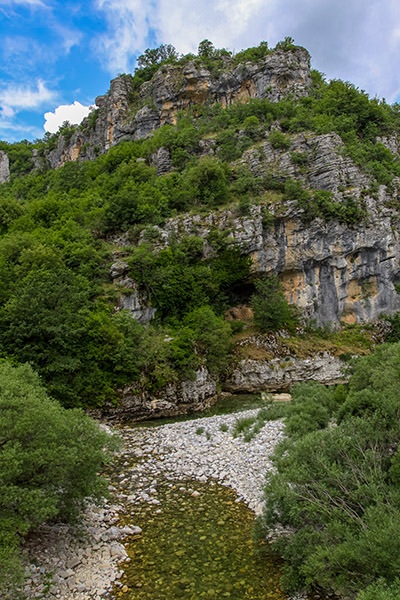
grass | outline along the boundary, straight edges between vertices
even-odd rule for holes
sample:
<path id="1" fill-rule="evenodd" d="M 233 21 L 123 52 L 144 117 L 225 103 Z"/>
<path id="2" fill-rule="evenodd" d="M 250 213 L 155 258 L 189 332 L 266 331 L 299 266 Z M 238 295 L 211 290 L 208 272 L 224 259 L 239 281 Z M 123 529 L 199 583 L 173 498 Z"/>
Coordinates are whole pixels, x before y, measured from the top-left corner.
<path id="1" fill-rule="evenodd" d="M 255 437 L 264 426 L 267 421 L 277 420 L 286 417 L 288 404 L 285 402 L 272 402 L 259 410 L 256 416 L 252 417 L 239 418 L 235 423 L 232 436 L 237 437 L 242 434 L 245 441 L 248 442 Z"/>
<path id="2" fill-rule="evenodd" d="M 253 325 L 249 325 L 246 329 L 234 335 L 232 340 L 235 345 L 235 353 L 239 359 L 269 360 L 290 355 L 299 358 L 308 358 L 320 352 L 328 352 L 337 357 L 344 355 L 367 355 L 373 350 L 374 344 L 373 336 L 374 330 L 370 325 L 345 325 L 340 330 L 332 331 L 325 329 L 317 329 L 286 338 L 278 337 L 274 338 L 274 352 L 268 348 L 268 335 L 265 336 L 266 345 L 261 347 L 250 339 L 253 335 L 260 339 L 264 337 Z M 242 343 L 248 339 L 249 343 Z"/>
<path id="3" fill-rule="evenodd" d="M 300 358 L 304 358 L 322 351 L 327 351 L 337 357 L 343 354 L 348 354 L 365 355 L 371 352 L 374 344 L 373 339 L 373 328 L 363 325 L 357 325 L 353 326 L 344 326 L 339 330 L 330 332 L 318 331 L 307 333 L 286 339 L 284 344 Z"/>

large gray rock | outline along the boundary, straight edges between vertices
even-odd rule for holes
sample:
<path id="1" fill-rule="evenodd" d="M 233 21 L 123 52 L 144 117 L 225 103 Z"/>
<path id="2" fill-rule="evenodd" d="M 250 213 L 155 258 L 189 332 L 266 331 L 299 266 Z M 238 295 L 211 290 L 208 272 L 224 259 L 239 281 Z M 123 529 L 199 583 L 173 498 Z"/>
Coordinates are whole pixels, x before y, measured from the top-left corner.
<path id="1" fill-rule="evenodd" d="M 10 175 L 9 164 L 9 160 L 7 155 L 4 151 L 0 151 L 0 183 L 4 183 L 8 181 L 9 181 Z"/>
<path id="2" fill-rule="evenodd" d="M 312 380 L 325 384 L 333 384 L 342 383 L 348 380 L 343 367 L 345 363 L 327 352 L 323 352 L 308 358 L 300 358 L 289 356 L 285 358 L 275 358 L 271 360 L 241 360 L 224 384 L 224 389 L 233 392 L 259 392 L 264 390 L 273 391 L 288 391 L 295 383 Z"/>
<path id="3" fill-rule="evenodd" d="M 169 220 L 159 232 L 158 247 L 167 247 L 170 240 L 195 233 L 204 239 L 203 254 L 207 258 L 212 252 L 206 238 L 212 229 L 229 232 L 233 244 L 237 245 L 253 259 L 253 277 L 273 272 L 279 275 L 289 302 L 298 306 L 306 318 L 311 318 L 319 325 L 373 321 L 383 313 L 392 314 L 400 310 L 400 295 L 397 290 L 400 283 L 400 240 L 397 223 L 398 215 L 394 209 L 389 208 L 400 194 L 400 179 L 394 179 L 391 190 L 382 185 L 374 197 L 369 190 L 370 180 L 344 153 L 344 145 L 337 134 L 316 135 L 309 132 L 292 136 L 290 151 L 275 150 L 266 140 L 261 153 L 258 149 L 249 149 L 238 163 L 247 166 L 256 177 L 264 175 L 274 166 L 283 177 L 301 178 L 307 186 L 332 192 L 334 201 L 341 204 L 348 197 L 364 204 L 368 217 L 351 226 L 334 220 L 326 221 L 319 217 L 306 224 L 301 217 L 302 211 L 296 207 L 296 202 L 262 202 L 251 207 L 249 216 L 240 216 L 231 209 L 224 209 L 204 215 L 184 214 Z M 291 152 L 303 152 L 309 156 L 309 168 L 304 172 L 290 160 Z M 266 211 L 273 216 L 273 223 L 265 217 Z"/>
<path id="4" fill-rule="evenodd" d="M 113 419 L 133 419 L 137 420 L 178 415 L 206 409 L 217 400 L 217 387 L 216 382 L 204 367 L 197 370 L 194 380 L 186 380 L 170 384 L 158 393 L 152 393 L 148 391 L 138 391 L 137 387 L 128 385 L 119 391 L 120 401 L 118 405 L 103 406 L 101 413 L 102 417 Z"/>

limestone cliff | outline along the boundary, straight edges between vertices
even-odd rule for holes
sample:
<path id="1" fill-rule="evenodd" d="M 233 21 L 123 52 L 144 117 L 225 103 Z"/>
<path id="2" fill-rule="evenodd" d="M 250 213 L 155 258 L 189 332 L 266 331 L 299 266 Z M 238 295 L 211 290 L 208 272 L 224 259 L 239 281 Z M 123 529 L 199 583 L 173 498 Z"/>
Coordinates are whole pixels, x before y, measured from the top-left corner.
<path id="1" fill-rule="evenodd" d="M 132 80 L 130 76 L 122 75 L 111 81 L 109 93 L 96 99 L 97 112 L 85 119 L 69 140 L 60 134 L 57 147 L 48 154 L 47 158 L 52 168 L 56 168 L 70 161 L 81 159 L 92 159 L 123 139 L 137 140 L 147 137 L 155 129 L 167 123 L 175 125 L 177 113 L 181 110 L 192 106 L 219 102 L 224 106 L 237 102 L 246 102 L 254 98 L 267 98 L 275 102 L 290 94 L 297 96 L 306 96 L 311 85 L 309 53 L 299 46 L 292 51 L 276 50 L 255 64 L 251 63 L 240 64 L 234 68 L 214 75 L 204 67 L 197 66 L 193 60 L 184 66 L 174 65 L 163 65 L 151 81 L 142 84 L 137 97 L 133 101 Z"/>
<path id="2" fill-rule="evenodd" d="M 10 177 L 9 162 L 9 161 L 8 157 L 6 153 L 2 151 L 0 151 L 0 183 L 4 183 L 8 181 Z"/>
<path id="3" fill-rule="evenodd" d="M 272 272 L 279 275 L 289 302 L 297 305 L 306 317 L 313 318 L 318 325 L 374 321 L 383 313 L 391 314 L 400 310 L 400 295 L 397 288 L 400 283 L 400 243 L 397 212 L 389 207 L 400 194 L 400 181 L 395 179 L 390 190 L 382 185 L 374 195 L 369 188 L 370 180 L 343 152 L 343 144 L 336 134 L 319 135 L 302 133 L 291 137 L 291 147 L 286 151 L 273 149 L 267 140 L 259 148 L 248 150 L 240 162 L 247 165 L 255 176 L 265 174 L 272 165 L 283 175 L 302 179 L 307 186 L 332 192 L 334 199 L 340 203 L 351 197 L 364 203 L 366 218 L 351 226 L 334 220 L 315 219 L 311 222 L 304 221 L 302 212 L 293 201 L 284 203 L 274 198 L 262 200 L 250 208 L 250 214 L 241 217 L 234 209 L 223 209 L 204 215 L 184 214 L 168 221 L 162 228 L 158 228 L 159 247 L 167 247 L 170 239 L 195 233 L 204 239 L 204 255 L 208 252 L 206 237 L 213 228 L 229 232 L 233 244 L 237 245 L 253 259 L 253 277 Z M 310 155 L 310 166 L 306 174 L 290 161 L 290 155 L 297 150 Z M 117 243 L 129 245 L 122 236 Z M 149 311 L 145 302 L 141 310 Z"/>

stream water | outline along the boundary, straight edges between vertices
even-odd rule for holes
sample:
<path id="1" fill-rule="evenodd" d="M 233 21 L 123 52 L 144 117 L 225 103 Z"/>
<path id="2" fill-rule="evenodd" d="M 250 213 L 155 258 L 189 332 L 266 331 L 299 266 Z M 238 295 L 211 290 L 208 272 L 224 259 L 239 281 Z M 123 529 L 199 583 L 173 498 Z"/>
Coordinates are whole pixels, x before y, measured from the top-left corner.
<path id="1" fill-rule="evenodd" d="M 120 582 L 114 589 L 112 600 L 197 600 L 203 598 L 207 600 L 230 598 L 234 600 L 287 600 L 279 582 L 281 563 L 280 558 L 268 551 L 268 546 L 256 545 L 253 541 L 254 514 L 233 490 L 210 480 L 206 483 L 191 479 L 175 481 L 160 474 L 157 478 L 156 504 L 141 498 L 126 506 L 126 511 L 122 518 L 122 524 L 132 524 L 141 527 L 143 534 L 129 538 L 127 548 L 129 559 L 123 566 L 124 574 Z M 240 398 L 232 397 L 212 409 L 205 416 L 226 414 L 261 405 L 258 397 L 248 396 Z M 122 485 L 118 478 L 120 472 L 134 472 L 143 456 L 139 459 L 133 454 L 125 454 L 121 459 L 121 465 L 114 470 L 114 486 L 122 493 L 128 494 L 129 482 Z M 165 424 L 166 420 L 149 423 L 152 427 Z M 139 440 L 143 429 L 140 423 Z M 152 450 L 152 461 L 157 452 Z M 169 423 L 182 420 L 174 418 Z"/>
<path id="2" fill-rule="evenodd" d="M 114 597 L 132 600 L 172 600 L 181 598 L 187 600 L 227 598 L 234 600 L 282 600 L 286 598 L 279 585 L 280 567 L 279 560 L 270 554 L 255 553 L 252 538 L 254 515 L 242 502 L 235 502 L 236 496 L 234 492 L 220 485 L 210 485 L 192 481 L 173 484 L 165 481 L 158 485 L 161 511 L 156 515 L 152 506 L 144 502 L 135 513 L 135 523 L 143 529 L 142 535 L 132 540 L 128 547 L 128 553 L 131 561 L 126 564 L 122 590 L 116 591 Z"/>

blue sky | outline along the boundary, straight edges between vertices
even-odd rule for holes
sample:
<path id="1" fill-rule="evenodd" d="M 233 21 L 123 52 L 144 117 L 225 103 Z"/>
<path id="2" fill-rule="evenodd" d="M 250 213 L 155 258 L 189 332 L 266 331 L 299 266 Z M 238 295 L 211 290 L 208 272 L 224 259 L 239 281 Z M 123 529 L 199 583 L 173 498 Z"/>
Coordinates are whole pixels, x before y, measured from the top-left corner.
<path id="1" fill-rule="evenodd" d="M 0 139 L 11 141 L 41 138 L 47 129 L 54 130 L 65 120 L 78 122 L 94 102 L 96 96 L 106 92 L 111 78 L 122 72 L 133 72 L 137 55 L 148 47 L 154 47 L 162 43 L 171 43 L 181 52 L 195 51 L 200 41 L 208 37 L 216 46 L 238 51 L 266 39 L 271 46 L 288 35 L 311 52 L 313 65 L 331 78 L 339 77 L 351 81 L 370 94 L 393 102 L 400 98 L 400 3 L 396 0 L 196 0 L 147 0 L 95 0 L 59 2 L 55 0 L 0 0 Z"/>

